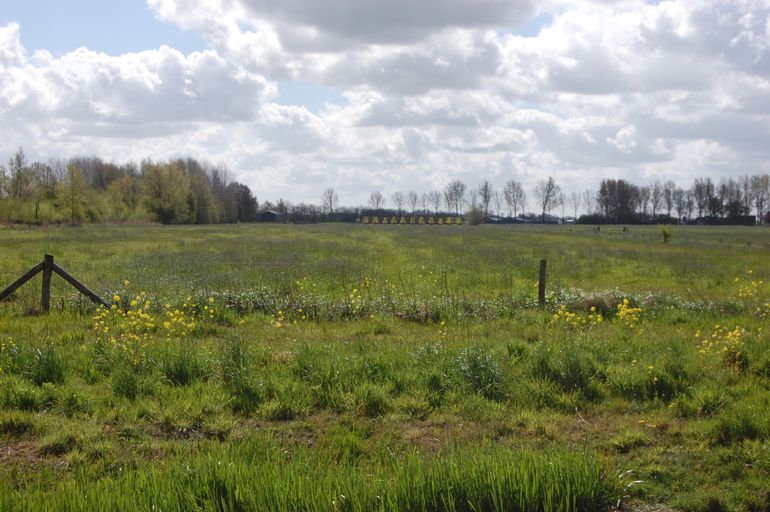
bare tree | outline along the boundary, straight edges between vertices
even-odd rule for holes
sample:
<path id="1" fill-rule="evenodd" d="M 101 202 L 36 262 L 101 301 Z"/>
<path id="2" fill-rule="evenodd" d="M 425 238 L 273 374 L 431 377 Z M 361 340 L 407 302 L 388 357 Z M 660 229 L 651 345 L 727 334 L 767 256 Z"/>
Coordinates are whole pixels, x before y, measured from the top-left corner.
<path id="1" fill-rule="evenodd" d="M 661 205 L 663 200 L 664 193 L 663 186 L 660 181 L 656 181 L 651 184 L 649 188 L 650 194 L 650 202 L 652 209 L 652 218 L 654 219 L 658 213 L 658 209 Z"/>
<path id="2" fill-rule="evenodd" d="M 591 189 L 586 189 L 582 195 L 583 204 L 586 212 L 586 214 L 591 214 L 596 211 L 596 199 L 594 191 L 590 190 Z"/>
<path id="3" fill-rule="evenodd" d="M 420 201 L 421 211 L 426 213 L 428 209 L 428 205 L 430 204 L 430 194 L 428 193 L 423 193 L 421 196 Z"/>
<path id="4" fill-rule="evenodd" d="M 569 196 L 569 204 L 573 210 L 573 215 L 574 219 L 577 219 L 578 210 L 582 201 L 580 194 L 576 192 L 572 192 Z"/>
<path id="5" fill-rule="evenodd" d="M 691 219 L 693 211 L 696 206 L 696 201 L 695 196 L 692 191 L 687 190 L 689 191 L 685 191 L 685 214 L 687 219 Z"/>
<path id="6" fill-rule="evenodd" d="M 537 201 L 540 206 L 542 214 L 542 221 L 545 222 L 546 215 L 549 214 L 553 207 L 557 206 L 558 199 L 562 191 L 553 178 L 549 176 L 548 178 L 540 181 L 533 190 L 535 196 Z"/>
<path id="7" fill-rule="evenodd" d="M 770 176 L 766 174 L 752 176 L 750 181 L 751 193 L 756 211 L 758 223 L 762 223 L 767 203 L 770 199 Z"/>
<path id="8" fill-rule="evenodd" d="M 478 192 L 481 207 L 484 213 L 485 220 L 489 214 L 489 206 L 492 199 L 493 189 L 492 185 L 490 184 L 488 180 L 484 180 L 479 187 Z"/>
<path id="9" fill-rule="evenodd" d="M 437 215 L 441 206 L 442 198 L 442 193 L 437 190 L 432 190 L 427 195 L 428 199 L 428 203 L 432 206 L 434 210 L 434 214 Z"/>
<path id="10" fill-rule="evenodd" d="M 453 180 L 444 188 L 444 199 L 450 212 L 453 208 L 457 217 L 465 201 L 466 186 L 461 180 Z"/>
<path id="11" fill-rule="evenodd" d="M 469 205 L 469 209 L 476 209 L 479 205 L 479 189 L 470 189 L 467 195 Z"/>
<path id="12" fill-rule="evenodd" d="M 385 203 L 385 199 L 383 195 L 380 191 L 374 191 L 369 195 L 368 203 L 371 208 L 375 210 L 379 210 L 384 207 Z"/>
<path id="13" fill-rule="evenodd" d="M 686 208 L 686 194 L 684 190 L 677 187 L 673 190 L 672 195 L 675 209 L 677 213 L 678 220 L 681 221 L 684 215 Z"/>
<path id="14" fill-rule="evenodd" d="M 504 199 L 503 194 L 501 191 L 494 189 L 492 196 L 492 203 L 495 208 L 495 213 L 498 218 L 500 215 L 501 209 Z"/>
<path id="15" fill-rule="evenodd" d="M 400 191 L 396 191 L 390 196 L 397 210 L 399 218 L 401 216 L 404 204 L 406 199 L 404 193 Z"/>
<path id="16" fill-rule="evenodd" d="M 674 197 L 674 192 L 677 187 L 675 183 L 671 180 L 667 180 L 663 185 L 663 202 L 667 212 L 667 216 L 670 217 L 673 208 L 675 204 Z"/>
<path id="17" fill-rule="evenodd" d="M 526 202 L 526 194 L 520 182 L 513 180 L 506 181 L 503 192 L 505 201 L 509 209 L 509 216 L 515 217 L 518 213 L 520 209 L 523 212 Z"/>
<path id="18" fill-rule="evenodd" d="M 418 193 L 411 189 L 407 194 L 407 201 L 411 209 L 411 213 L 414 217 L 420 198 Z"/>
<path id="19" fill-rule="evenodd" d="M 638 207 L 643 215 L 647 215 L 649 208 L 650 201 L 651 197 L 651 186 L 645 186 L 637 187 L 634 185 L 629 183 L 624 180 L 617 180 L 618 182 L 622 181 L 624 183 L 628 184 L 631 189 L 636 188 L 637 190 L 636 198 L 638 203 Z M 631 213 L 636 209 L 634 206 Z M 631 194 L 632 199 L 634 194 Z"/>
<path id="20" fill-rule="evenodd" d="M 714 185 L 710 178 L 701 179 L 703 178 L 696 178 L 691 189 L 692 198 L 698 211 L 698 215 L 699 217 L 703 216 L 703 213 L 707 211 L 710 200 L 714 195 Z"/>
<path id="21" fill-rule="evenodd" d="M 339 199 L 338 195 L 333 188 L 329 187 L 324 190 L 321 197 L 322 207 L 323 211 L 324 211 L 328 214 L 332 214 L 338 205 Z"/>

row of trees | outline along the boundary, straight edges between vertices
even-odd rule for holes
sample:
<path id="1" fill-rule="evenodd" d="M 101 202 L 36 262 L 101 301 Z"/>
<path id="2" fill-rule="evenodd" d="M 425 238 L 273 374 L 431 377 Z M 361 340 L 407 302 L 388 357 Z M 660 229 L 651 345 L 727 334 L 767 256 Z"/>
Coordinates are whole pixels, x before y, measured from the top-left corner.
<path id="1" fill-rule="evenodd" d="M 486 180 L 474 188 L 454 179 L 441 189 L 421 193 L 396 191 L 387 197 L 380 191 L 371 191 L 366 208 L 341 208 L 338 193 L 331 187 L 322 192 L 320 205 L 303 203 L 293 204 L 283 200 L 263 202 L 262 209 L 274 211 L 289 222 L 356 221 L 363 216 L 454 215 L 470 214 L 481 221 L 515 219 L 555 221 L 554 213 L 589 223 L 691 222 L 696 218 L 706 222 L 746 222 L 753 211 L 760 222 L 765 221 L 770 200 L 770 178 L 766 174 L 723 179 L 716 183 L 709 178 L 696 178 L 690 188 L 681 188 L 672 181 L 656 181 L 648 185 L 636 185 L 621 179 L 603 179 L 598 189 L 564 194 L 552 176 L 542 179 L 527 193 L 521 182 L 510 179 L 499 190 Z M 115 165 L 94 157 L 28 163 L 21 148 L 0 170 L 0 221 L 32 223 L 122 221 L 156 221 L 164 223 L 214 223 L 251 222 L 259 219 L 257 199 L 248 187 L 231 179 L 227 169 L 189 158 L 160 162 L 145 160 L 138 164 Z M 535 212 L 525 213 L 529 201 L 536 208 Z"/>
<path id="2" fill-rule="evenodd" d="M 770 179 L 766 173 L 752 176 L 746 175 L 738 179 L 723 179 L 717 184 L 709 178 L 697 178 L 689 189 L 678 187 L 673 181 L 657 182 L 640 186 L 621 179 L 603 179 L 597 191 L 588 189 L 581 193 L 576 192 L 566 195 L 552 177 L 541 180 L 532 188 L 530 197 L 520 182 L 513 180 L 507 181 L 501 190 L 495 189 L 489 181 L 483 181 L 477 188 L 468 188 L 462 181 L 452 181 L 442 189 L 424 193 L 395 191 L 389 198 L 393 208 L 387 209 L 388 199 L 379 191 L 374 191 L 369 195 L 367 214 L 387 214 L 391 212 L 400 217 L 406 212 L 412 215 L 468 212 L 478 211 L 484 220 L 504 217 L 548 220 L 556 210 L 562 219 L 568 215 L 574 219 L 589 223 L 690 222 L 699 219 L 704 222 L 725 222 L 731 220 L 745 224 L 753 211 L 760 222 L 766 217 L 770 193 Z M 322 198 L 326 211 L 332 212 L 337 201 L 334 189 L 327 189 Z M 529 197 L 538 208 L 535 213 L 524 214 Z M 579 211 L 584 214 L 578 219 Z"/>
<path id="3" fill-rule="evenodd" d="M 722 179 L 717 185 L 709 178 L 696 178 L 689 189 L 678 187 L 673 181 L 655 182 L 646 186 L 638 186 L 623 180 L 606 179 L 601 182 L 598 192 L 594 195 L 586 191 L 584 201 L 588 204 L 595 204 L 595 209 L 587 211 L 593 216 L 605 221 L 623 223 L 653 221 L 661 218 L 688 221 L 695 217 L 705 223 L 725 222 L 744 223 L 748 220 L 751 213 L 755 211 L 758 222 L 766 221 L 768 202 L 770 198 L 770 178 L 767 174 L 747 175 L 737 178 Z"/>
<path id="4" fill-rule="evenodd" d="M 406 193 L 399 191 L 394 192 L 390 198 L 394 207 L 392 210 L 400 217 L 403 213 L 411 213 L 414 217 L 417 213 L 426 214 L 453 213 L 457 217 L 462 211 L 479 209 L 485 218 L 489 218 L 491 213 L 499 216 L 506 206 L 509 216 L 515 216 L 523 212 L 527 197 L 522 184 L 514 180 L 509 180 L 502 190 L 495 189 L 488 180 L 483 182 L 476 188 L 470 189 L 461 180 L 452 180 L 443 190 L 435 190 L 420 194 L 412 190 Z M 375 211 L 381 211 L 385 209 L 387 198 L 379 191 L 375 191 L 370 194 L 368 201 L 368 209 Z M 328 189 L 324 194 L 327 198 L 330 193 Z"/>
<path id="5" fill-rule="evenodd" d="M 94 157 L 28 163 L 22 148 L 4 166 L 0 166 L 0 220 L 9 222 L 40 223 L 66 222 L 71 223 L 109 221 L 155 221 L 167 224 L 176 223 L 203 224 L 256 221 L 258 205 L 256 198 L 247 186 L 230 179 L 227 169 L 189 158 L 160 162 L 145 160 L 138 164 L 115 165 Z"/>

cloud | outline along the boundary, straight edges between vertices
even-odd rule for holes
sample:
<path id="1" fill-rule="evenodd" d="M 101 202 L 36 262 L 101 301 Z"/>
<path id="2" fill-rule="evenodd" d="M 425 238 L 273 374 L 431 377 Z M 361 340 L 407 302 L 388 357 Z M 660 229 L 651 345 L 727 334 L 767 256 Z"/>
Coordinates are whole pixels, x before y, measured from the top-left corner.
<path id="1" fill-rule="evenodd" d="M 205 121 L 222 122 L 252 119 L 260 102 L 274 92 L 274 86 L 263 77 L 229 63 L 212 51 L 198 52 L 187 55 L 166 47 L 160 49 L 118 56 L 110 56 L 82 48 L 58 58 L 40 51 L 30 59 L 22 59 L 13 66 L 5 66 L 0 94 L 0 107 L 4 112 L 30 120 L 47 118 L 76 122 L 87 122 L 110 127 L 139 125 L 176 124 Z"/>
<path id="2" fill-rule="evenodd" d="M 244 0 L 243 4 L 256 17 L 270 20 L 278 26 L 284 42 L 288 48 L 297 51 L 313 51 L 319 49 L 339 49 L 342 45 L 363 44 L 396 44 L 413 43 L 423 39 L 428 34 L 452 28 L 485 28 L 516 25 L 526 19 L 534 10 L 531 0 L 424 0 L 417 2 L 410 0 L 392 0 L 388 2 L 377 0 L 331 0 L 323 2 L 300 0 Z"/>
<path id="3" fill-rule="evenodd" d="M 20 28 L 18 24 L 14 23 L 9 23 L 8 25 L 0 27 L 0 66 L 5 66 L 16 65 L 24 61 L 26 57 L 26 52 L 22 46 L 20 40 Z"/>
<path id="4" fill-rule="evenodd" d="M 334 185 L 345 204 L 363 204 L 374 186 L 387 194 L 398 189 L 439 187 L 455 177 L 473 185 L 485 178 L 500 186 L 508 178 L 520 179 L 530 188 L 543 176 L 554 175 L 566 191 L 595 187 L 603 177 L 625 177 L 636 182 L 673 175 L 685 186 L 697 175 L 730 176 L 762 169 L 770 159 L 770 21 L 770 0 L 571 1 L 491 0 L 328 0 L 147 0 L 157 18 L 200 33 L 210 45 L 206 51 L 184 54 L 166 46 L 126 55 L 107 55 L 81 49 L 56 58 L 45 52 L 28 53 L 20 43 L 18 24 L 0 28 L 0 149 L 8 153 L 20 145 L 48 154 L 97 153 L 120 158 L 163 157 L 187 154 L 228 162 L 235 173 L 261 195 L 316 202 L 321 189 Z M 280 81 L 320 85 L 339 93 L 345 101 L 313 112 L 301 105 L 277 105 Z M 538 25 L 523 37 L 518 29 L 535 20 Z"/>

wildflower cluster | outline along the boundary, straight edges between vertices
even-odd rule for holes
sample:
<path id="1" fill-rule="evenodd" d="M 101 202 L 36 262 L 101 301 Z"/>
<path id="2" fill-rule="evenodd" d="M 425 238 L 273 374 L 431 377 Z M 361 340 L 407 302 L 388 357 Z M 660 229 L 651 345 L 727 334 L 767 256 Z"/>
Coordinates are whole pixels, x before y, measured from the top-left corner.
<path id="1" fill-rule="evenodd" d="M 6 339 L 8 340 L 0 340 L 0 355 L 8 353 L 17 350 L 17 346 L 12 336 Z"/>
<path id="2" fill-rule="evenodd" d="M 316 285 L 313 281 L 312 283 L 306 275 L 305 277 L 294 282 L 300 294 L 312 290 L 310 289 L 315 289 Z"/>
<path id="3" fill-rule="evenodd" d="M 640 307 L 633 307 L 628 298 L 624 298 L 622 302 L 618 303 L 617 308 L 616 318 L 624 323 L 628 328 L 634 328 L 639 323 L 642 310 Z"/>
<path id="4" fill-rule="evenodd" d="M 595 306 L 591 307 L 588 315 L 584 315 L 569 311 L 566 305 L 561 305 L 559 309 L 553 316 L 550 323 L 552 327 L 564 326 L 568 329 L 575 330 L 580 330 L 601 324 L 604 320 L 602 315 L 598 312 Z"/>
<path id="5" fill-rule="evenodd" d="M 19 349 L 13 337 L 9 337 L 4 340 L 0 340 L 0 375 L 5 371 L 13 371 L 14 363 L 14 359 L 17 359 L 19 355 Z"/>
<path id="6" fill-rule="evenodd" d="M 721 358 L 726 369 L 740 374 L 745 368 L 744 338 L 746 334 L 746 330 L 740 326 L 736 326 L 732 329 L 716 324 L 713 333 L 709 336 L 702 336 L 701 330 L 695 333 L 695 337 L 700 341 L 699 348 L 699 352 L 702 356 L 707 357 L 717 356 Z"/>
<path id="7" fill-rule="evenodd" d="M 647 366 L 647 377 L 653 385 L 653 386 L 657 385 L 658 379 L 658 378 L 655 373 L 655 369 L 654 365 L 651 364 Z"/>
<path id="8" fill-rule="evenodd" d="M 767 302 L 757 307 L 756 312 L 756 316 L 761 319 L 770 319 L 770 302 Z"/>
<path id="9" fill-rule="evenodd" d="M 113 295 L 113 303 L 109 308 L 101 307 L 93 318 L 92 328 L 95 333 L 98 342 L 115 348 L 126 354 L 134 366 L 139 365 L 143 356 L 144 349 L 149 343 L 149 334 L 155 331 L 158 324 L 156 318 L 150 313 L 151 303 L 147 298 L 145 292 L 141 292 L 125 303 L 119 294 Z"/>
<path id="10" fill-rule="evenodd" d="M 363 309 L 363 298 L 360 291 L 356 288 L 353 288 L 348 296 L 348 308 L 350 313 L 354 316 L 358 315 Z"/>
<path id="11" fill-rule="evenodd" d="M 735 278 L 735 282 L 738 286 L 737 296 L 746 302 L 751 303 L 755 303 L 759 301 L 760 288 L 763 284 L 763 281 L 753 279 L 753 271 L 748 269 L 748 280 L 745 281 L 738 277 Z"/>
<path id="12" fill-rule="evenodd" d="M 164 305 L 161 326 L 161 331 L 165 336 L 166 340 L 179 339 L 184 339 L 196 330 L 198 326 L 195 309 L 191 304 L 191 297 L 187 297 L 186 302 L 179 308 L 174 308 L 168 303 Z M 213 305 L 214 298 L 210 298 L 208 302 L 203 307 L 200 313 L 200 317 L 213 320 L 215 312 Z"/>
<path id="13" fill-rule="evenodd" d="M 157 339 L 164 338 L 168 341 L 184 339 L 200 329 L 204 322 L 214 322 L 217 314 L 214 297 L 208 298 L 202 305 L 193 301 L 191 296 L 178 308 L 167 303 L 160 307 L 155 306 L 143 290 L 132 296 L 123 297 L 120 293 L 113 294 L 111 307 L 101 307 L 93 318 L 92 329 L 95 334 L 97 343 L 109 349 L 114 349 L 127 356 L 131 364 L 138 366 L 143 362 L 146 348 Z M 128 280 L 123 285 L 128 286 Z"/>
<path id="14" fill-rule="evenodd" d="M 276 314 L 271 315 L 271 320 L 270 322 L 273 327 L 278 329 L 283 328 L 286 324 L 285 314 L 283 310 L 278 310 Z"/>

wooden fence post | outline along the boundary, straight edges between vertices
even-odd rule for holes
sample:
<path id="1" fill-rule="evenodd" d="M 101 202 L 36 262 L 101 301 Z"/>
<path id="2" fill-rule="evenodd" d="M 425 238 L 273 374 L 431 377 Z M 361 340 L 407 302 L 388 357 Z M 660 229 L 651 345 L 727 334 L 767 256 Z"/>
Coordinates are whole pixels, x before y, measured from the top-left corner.
<path id="1" fill-rule="evenodd" d="M 545 299 L 546 279 L 546 275 L 547 261 L 543 258 L 540 262 L 539 271 L 538 294 L 538 304 L 540 309 L 545 309 Z"/>
<path id="2" fill-rule="evenodd" d="M 53 273 L 57 274 L 83 294 L 89 298 L 95 303 L 100 304 L 105 307 L 109 307 L 108 303 L 54 262 L 54 256 L 46 254 L 43 261 L 37 264 L 18 279 L 0 292 L 0 301 L 10 297 L 13 292 L 40 272 L 43 272 L 42 287 L 42 310 L 48 313 L 50 309 L 51 289 L 51 278 Z"/>
<path id="3" fill-rule="evenodd" d="M 54 265 L 54 256 L 47 254 L 44 257 L 43 265 L 42 288 L 42 298 L 41 300 L 43 312 L 50 312 L 51 285 L 51 281 Z"/>

